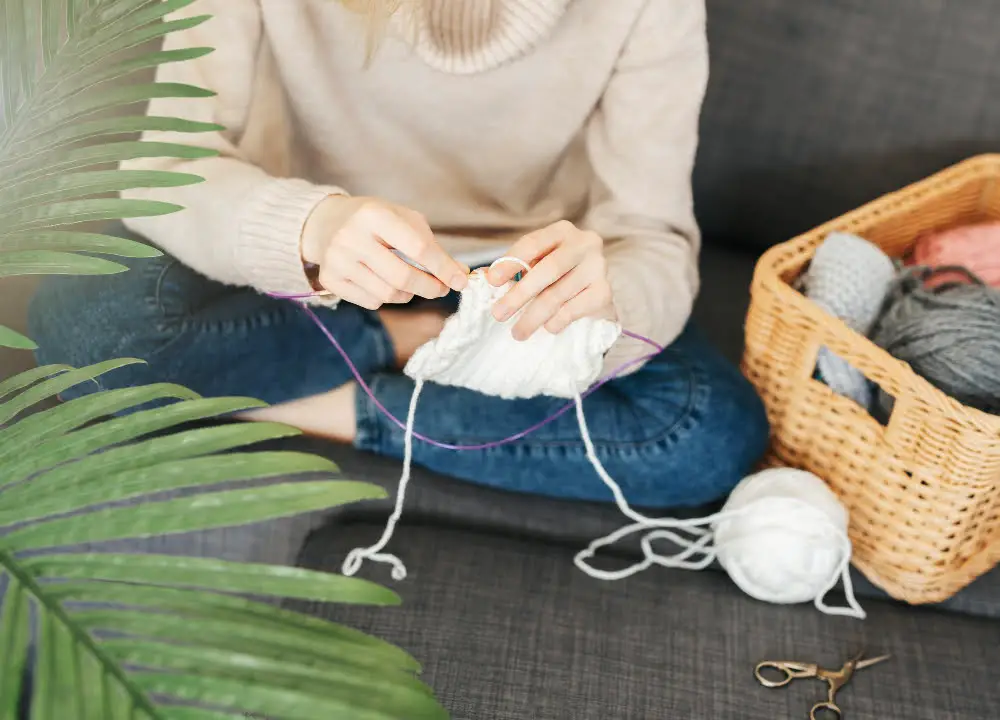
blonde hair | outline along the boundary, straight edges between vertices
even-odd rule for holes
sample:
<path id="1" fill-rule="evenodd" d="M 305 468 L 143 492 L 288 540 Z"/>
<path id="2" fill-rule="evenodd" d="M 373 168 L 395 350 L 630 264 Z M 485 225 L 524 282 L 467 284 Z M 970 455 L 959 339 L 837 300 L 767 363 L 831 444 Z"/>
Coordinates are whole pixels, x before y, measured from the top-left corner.
<path id="1" fill-rule="evenodd" d="M 400 12 L 404 5 L 411 4 L 412 0 L 338 0 L 342 6 L 364 18 L 366 27 L 366 64 L 370 62 L 387 31 L 388 26 L 393 16 Z"/>

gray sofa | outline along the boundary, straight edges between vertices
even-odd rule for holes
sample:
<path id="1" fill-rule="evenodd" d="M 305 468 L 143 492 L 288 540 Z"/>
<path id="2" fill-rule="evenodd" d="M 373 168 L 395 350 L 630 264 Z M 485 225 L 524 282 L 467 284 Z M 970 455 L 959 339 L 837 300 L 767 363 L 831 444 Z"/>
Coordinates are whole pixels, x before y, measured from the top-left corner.
<path id="1" fill-rule="evenodd" d="M 839 698 L 848 719 L 968 720 L 998 717 L 1000 691 L 1000 571 L 993 571 L 941 607 L 919 608 L 895 603 L 856 576 L 869 618 L 863 621 L 823 616 L 809 605 L 785 607 L 762 604 L 744 595 L 719 571 L 690 572 L 655 569 L 616 584 L 592 580 L 574 568 L 571 557 L 584 543 L 622 524 L 611 507 L 512 495 L 417 471 L 402 526 L 391 546 L 407 563 L 411 576 L 395 586 L 404 598 L 403 608 L 371 611 L 328 606 L 309 609 L 384 636 L 412 651 L 425 664 L 425 676 L 457 720 L 684 720 L 805 718 L 824 687 L 807 681 L 779 691 L 757 686 L 751 672 L 756 661 L 775 656 L 838 665 L 854 650 L 893 653 L 893 661 L 858 674 Z M 995 0 L 709 0 L 712 73 L 695 182 L 706 247 L 702 261 L 704 284 L 695 319 L 712 339 L 738 362 L 749 281 L 756 256 L 768 246 L 970 155 L 1000 149 L 1000 8 Z M 375 541 L 386 517 L 386 504 L 354 507 L 311 536 L 301 559 L 308 566 L 337 570 L 349 548 Z M 340 450 L 335 453 L 346 475 L 381 483 L 394 492 L 399 463 Z M 369 564 L 366 576 L 393 585 L 386 572 Z M 328 446 L 303 440 L 309 450 L 329 453 Z"/>

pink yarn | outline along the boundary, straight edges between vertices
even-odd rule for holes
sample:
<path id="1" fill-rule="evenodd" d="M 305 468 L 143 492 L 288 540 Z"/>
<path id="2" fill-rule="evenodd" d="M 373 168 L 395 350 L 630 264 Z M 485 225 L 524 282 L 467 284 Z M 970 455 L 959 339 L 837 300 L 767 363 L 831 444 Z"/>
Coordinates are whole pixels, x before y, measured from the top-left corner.
<path id="1" fill-rule="evenodd" d="M 988 285 L 1000 288 L 1000 220 L 958 227 L 925 235 L 918 239 L 906 261 L 906 265 L 922 265 L 934 268 L 944 266 L 963 266 L 982 279 Z M 933 287 L 949 282 L 968 282 L 968 278 L 960 273 L 940 273 L 927 281 L 927 286 Z"/>

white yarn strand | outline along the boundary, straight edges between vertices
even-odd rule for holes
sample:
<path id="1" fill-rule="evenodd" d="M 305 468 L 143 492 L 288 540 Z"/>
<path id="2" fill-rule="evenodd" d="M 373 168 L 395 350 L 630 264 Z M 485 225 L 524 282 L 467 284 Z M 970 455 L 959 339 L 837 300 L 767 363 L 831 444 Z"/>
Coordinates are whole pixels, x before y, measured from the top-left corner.
<path id="1" fill-rule="evenodd" d="M 850 617 L 861 619 L 866 619 L 866 613 L 856 599 L 850 574 L 850 563 L 852 551 L 850 541 L 846 539 L 844 554 L 838 575 L 834 575 L 822 593 L 815 598 L 814 603 L 816 609 L 828 615 Z M 842 582 L 846 600 L 849 606 L 848 608 L 829 606 L 824 601 L 825 596 L 835 587 L 838 579 Z"/>
<path id="2" fill-rule="evenodd" d="M 377 543 L 367 548 L 356 548 L 349 553 L 343 565 L 342 572 L 345 576 L 352 576 L 357 573 L 365 559 L 392 565 L 391 577 L 397 581 L 405 580 L 407 573 L 405 565 L 396 555 L 381 552 L 390 542 L 403 511 L 407 487 L 411 476 L 414 424 L 416 408 L 423 386 L 423 381 L 418 379 L 415 383 L 409 406 L 404 435 L 404 450 L 403 467 L 398 486 L 394 509 L 387 522 L 382 535 Z"/>
<path id="3" fill-rule="evenodd" d="M 766 499 L 758 499 L 734 510 L 723 510 L 708 517 L 682 520 L 670 518 L 650 518 L 637 512 L 630 507 L 620 487 L 609 475 L 598 458 L 586 421 L 581 397 L 577 394 L 575 401 L 577 418 L 587 458 L 600 478 L 611 491 L 619 510 L 634 522 L 592 542 L 574 557 L 574 562 L 579 569 L 595 579 L 613 581 L 630 577 L 655 565 L 700 571 L 711 565 L 718 557 L 718 547 L 712 545 L 713 533 L 704 526 L 714 526 L 724 521 L 749 516 L 752 510 L 763 508 Z M 855 598 L 849 572 L 851 553 L 851 543 L 844 535 L 841 540 L 842 555 L 837 570 L 813 598 L 814 606 L 822 613 L 864 619 L 867 615 Z M 650 530 L 640 540 L 644 559 L 623 569 L 610 571 L 593 567 L 588 562 L 600 548 L 611 545 L 628 536 L 644 530 Z M 823 599 L 836 585 L 838 581 L 842 581 L 849 608 L 828 606 Z M 665 538 L 684 549 L 672 556 L 659 554 L 652 548 L 652 541 Z M 678 534 L 679 529 L 696 536 L 696 540 L 690 540 Z M 698 552 L 702 554 L 700 559 L 691 560 Z"/>
<path id="4" fill-rule="evenodd" d="M 502 256 L 491 263 L 490 267 L 492 268 L 498 264 L 505 262 L 512 262 L 519 265 L 527 272 L 531 270 L 531 266 L 525 261 L 519 258 L 512 256 Z"/>
<path id="5" fill-rule="evenodd" d="M 581 396 L 575 398 L 577 420 L 588 459 L 597 474 L 613 494 L 616 505 L 623 514 L 634 522 L 592 542 L 575 556 L 574 561 L 578 568 L 590 576 L 602 580 L 619 580 L 641 572 L 656 564 L 666 567 L 701 570 L 709 566 L 715 559 L 714 549 L 708 546 L 712 539 L 710 532 L 701 528 L 725 516 L 721 512 L 705 518 L 682 520 L 668 518 L 650 518 L 632 509 L 619 486 L 610 476 L 599 460 L 586 422 Z M 643 530 L 652 530 L 641 539 L 644 560 L 623 569 L 614 571 L 602 570 L 589 565 L 586 561 L 594 556 L 599 549 L 614 544 L 625 537 Z M 660 555 L 653 550 L 652 541 L 658 539 L 668 539 L 685 549 L 673 556 Z M 698 538 L 693 541 L 684 538 L 672 530 L 685 530 Z M 691 561 L 690 557 L 700 551 L 704 556 L 699 560 Z"/>

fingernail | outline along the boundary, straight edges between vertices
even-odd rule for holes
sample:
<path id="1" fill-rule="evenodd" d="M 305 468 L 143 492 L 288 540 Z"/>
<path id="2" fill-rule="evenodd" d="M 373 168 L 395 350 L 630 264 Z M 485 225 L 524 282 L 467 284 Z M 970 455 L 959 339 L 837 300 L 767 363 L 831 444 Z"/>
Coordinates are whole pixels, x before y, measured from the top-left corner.
<path id="1" fill-rule="evenodd" d="M 495 319 L 499 321 L 503 321 L 507 319 L 510 315 L 510 311 L 507 307 L 498 304 L 494 309 L 494 315 Z"/>
<path id="2" fill-rule="evenodd" d="M 450 286 L 457 291 L 463 290 L 466 286 L 468 282 L 468 274 L 456 273 L 451 279 Z"/>

